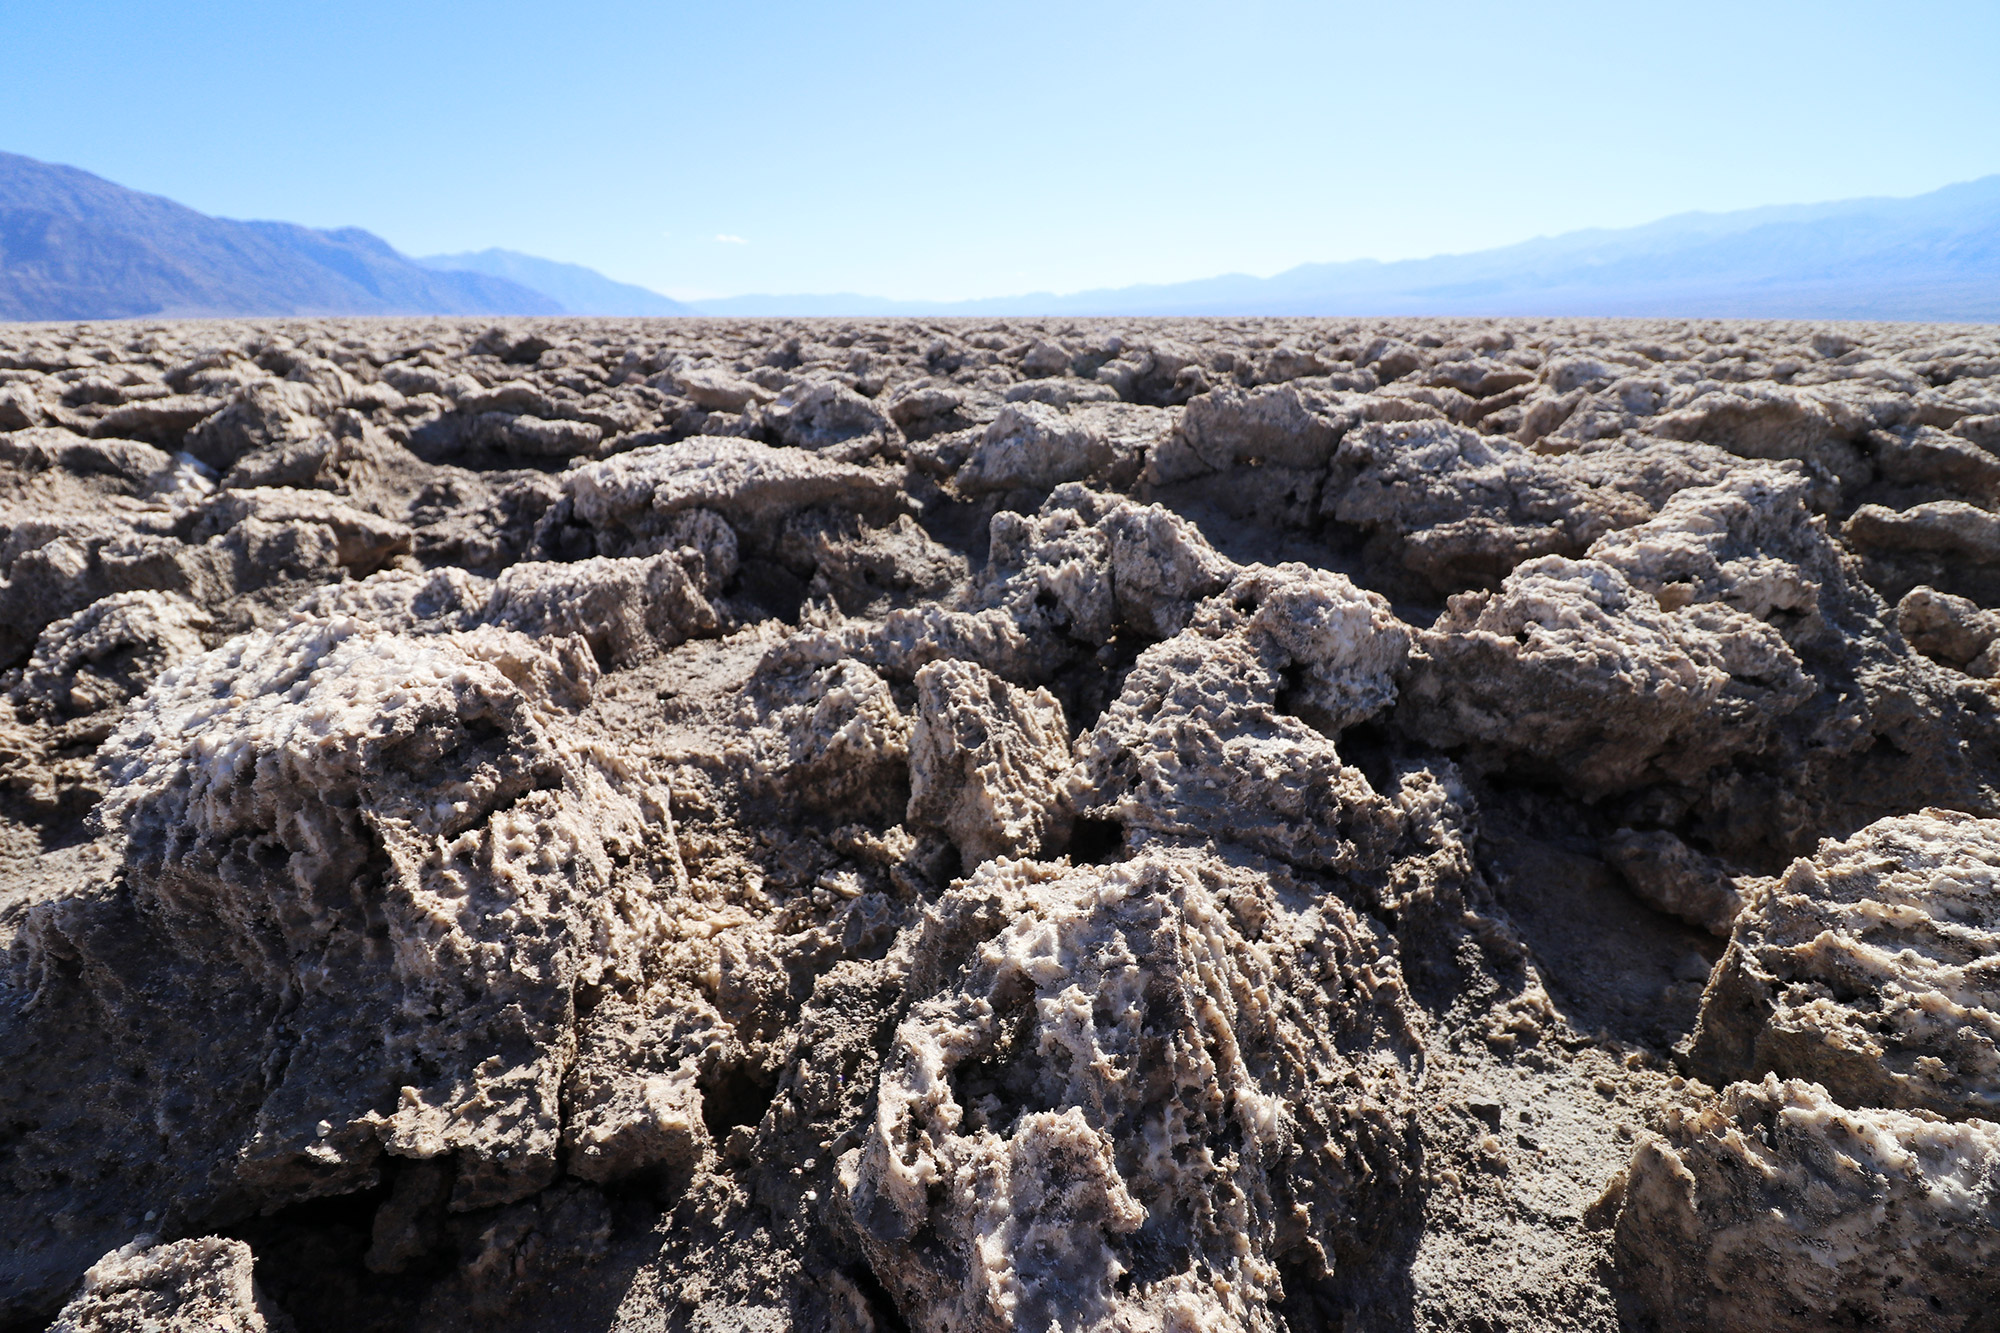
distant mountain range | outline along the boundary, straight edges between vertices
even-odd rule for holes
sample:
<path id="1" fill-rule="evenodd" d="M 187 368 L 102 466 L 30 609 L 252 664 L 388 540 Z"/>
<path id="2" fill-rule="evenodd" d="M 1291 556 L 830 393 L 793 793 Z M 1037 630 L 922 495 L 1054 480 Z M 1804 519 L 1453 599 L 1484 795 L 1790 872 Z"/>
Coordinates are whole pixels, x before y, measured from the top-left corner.
<path id="1" fill-rule="evenodd" d="M 277 222 L 242 222 L 213 218 L 160 197 L 132 191 L 77 169 L 0 152 L 0 320 L 51 320 L 265 314 L 560 314 L 560 303 L 525 286 L 479 273 L 437 271 L 415 263 L 372 234 L 354 227 L 328 231 Z"/>
<path id="2" fill-rule="evenodd" d="M 588 315 L 653 316 L 682 316 L 695 313 L 694 308 L 643 287 L 617 282 L 585 266 L 558 262 L 504 249 L 489 249 L 477 252 L 423 257 L 415 262 L 436 270 L 480 273 L 526 287 L 552 299 L 568 313 Z"/>
<path id="3" fill-rule="evenodd" d="M 751 296 L 681 302 L 578 266 L 499 249 L 412 259 L 366 231 L 218 219 L 73 169 L 0 152 L 0 320 L 47 320 L 216 315 L 383 314 L 713 316 L 1294 315 L 1600 315 L 2000 321 L 2000 174 L 1906 199 L 1879 198 L 1672 217 L 1636 228 L 1580 231 L 1479 252 L 1386 263 L 1363 261 L 1302 265 L 1268 278 L 1230 275 L 1191 282 L 956 302 L 898 301 L 852 294 Z"/>
<path id="4" fill-rule="evenodd" d="M 1817 205 L 1772 207 L 1719 214 L 1689 213 L 1630 229 L 1582 231 L 1471 254 L 1397 262 L 1304 265 L 1266 280 L 1231 278 L 1119 294 L 1119 303 L 1136 310 L 1157 301 L 1194 314 L 1255 307 L 1272 314 L 1411 314 L 1592 315 L 1897 319 L 1984 322 L 2000 320 L 2000 174 L 1908 199 L 1867 199 Z"/>
<path id="5" fill-rule="evenodd" d="M 1268 278 L 1234 275 L 1181 283 L 952 303 L 891 302 L 856 296 L 751 296 L 691 303 L 703 315 L 887 315 L 1543 315 L 1862 319 L 2000 322 L 2000 174 L 1906 199 L 1875 198 L 1814 205 L 1778 206 L 1716 214 L 1687 213 L 1635 228 L 1585 230 L 1484 251 L 1385 263 L 1368 260 L 1302 265 Z"/>

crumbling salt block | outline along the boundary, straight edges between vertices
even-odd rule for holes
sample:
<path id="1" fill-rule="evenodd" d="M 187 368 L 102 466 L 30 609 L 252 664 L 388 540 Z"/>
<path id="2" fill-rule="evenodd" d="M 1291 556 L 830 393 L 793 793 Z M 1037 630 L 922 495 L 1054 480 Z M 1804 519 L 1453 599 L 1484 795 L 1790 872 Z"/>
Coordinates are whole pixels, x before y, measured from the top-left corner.
<path id="1" fill-rule="evenodd" d="M 529 562 L 512 566 L 499 576 L 487 603 L 476 615 L 477 622 L 513 628 L 534 637 L 583 637 L 604 665 L 631 666 L 694 637 L 715 634 L 721 621 L 675 552 L 644 558 L 595 557 L 572 563 Z"/>
<path id="2" fill-rule="evenodd" d="M 1609 563 L 1546 556 L 1514 569 L 1498 592 L 1457 595 L 1433 627 L 1418 633 L 1401 717 L 1415 733 L 1436 746 L 1480 745 L 1551 776 L 1589 799 L 1662 780 L 1690 781 L 1737 754 L 1761 752 L 1776 742 L 1776 724 L 1815 692 L 1798 658 L 1778 631 L 1726 603 L 1706 602 L 1670 611 Z"/>
<path id="3" fill-rule="evenodd" d="M 1623 1181 L 1613 1249 L 1630 1326 L 1666 1333 L 1735 1329 L 1793 1333 L 1857 1326 L 1944 1333 L 1989 1326 L 2000 1289 L 2000 1126 L 1983 1119 L 1953 1123 L 1929 1112 L 1844 1108 L 1819 1085 L 1767 1075 L 1761 1082 L 1734 1084 L 1710 1107 L 1672 1112 L 1659 1133 L 1642 1133 Z"/>
<path id="4" fill-rule="evenodd" d="M 882 1067 L 874 1119 L 862 1144 L 840 1159 L 840 1189 L 874 1273 L 916 1329 L 1272 1328 L 1275 1302 L 1311 1291 L 1400 1231 L 1417 1166 L 1411 1070 L 1422 1048 L 1394 962 L 1377 934 L 1337 900 L 1283 873 L 1195 851 L 1154 851 L 1110 867 L 993 861 L 936 906 L 907 946 L 918 990 Z"/>
<path id="5" fill-rule="evenodd" d="M 1111 442 L 1091 423 L 1048 404 L 1026 401 L 1007 404 L 986 428 L 977 447 L 953 477 L 955 487 L 969 495 L 1028 488 L 1047 489 L 1064 482 L 1082 481 L 1108 469 L 1118 456 Z"/>
<path id="6" fill-rule="evenodd" d="M 1054 853 L 1067 841 L 1070 820 L 1064 779 L 1070 766 L 1068 735 L 1061 704 L 1045 690 L 1017 688 L 972 662 L 944 661 L 925 666 L 916 675 L 918 697 L 910 743 L 911 795 L 905 819 L 911 826 L 938 828 L 952 837 L 967 868 L 999 855 L 1032 856 Z"/>
<path id="7" fill-rule="evenodd" d="M 895 679 L 908 680 L 927 662 L 955 659 L 973 661 L 1019 685 L 1048 683 L 1062 667 L 1125 632 L 1147 639 L 1176 635 L 1204 598 L 1226 587 L 1238 568 L 1210 545 L 1195 525 L 1159 506 L 1141 505 L 1072 483 L 1057 488 L 1034 516 L 1001 511 L 990 521 L 987 565 L 956 608 L 929 606 L 894 610 L 878 624 L 854 624 L 798 635 L 775 651 L 768 666 L 858 660 Z"/>
<path id="8" fill-rule="evenodd" d="M 252 1252 L 242 1241 L 203 1236 L 160 1245 L 143 1238 L 107 1255 L 86 1272 L 81 1290 L 59 1313 L 49 1333 L 290 1333 L 292 1321 L 268 1301 L 254 1279 Z"/>
<path id="9" fill-rule="evenodd" d="M 907 507 L 899 473 L 839 461 L 804 448 L 781 448 L 746 439 L 705 436 L 673 444 L 646 446 L 565 472 L 561 485 L 576 520 L 600 533 L 600 554 L 630 554 L 626 547 L 656 537 L 676 514 L 702 508 L 720 515 L 737 533 L 762 550 L 773 544 L 786 516 L 816 505 L 851 511 L 878 522 L 888 522 Z"/>
<path id="10" fill-rule="evenodd" d="M 1920 585 L 1905 595 L 1896 606 L 1897 628 L 1912 648 L 1930 658 L 1980 679 L 2000 675 L 2000 656 L 1991 648 L 2000 636 L 2000 613 L 1984 609 L 1968 599 Z"/>
<path id="11" fill-rule="evenodd" d="M 1141 653 L 1116 700 L 1078 744 L 1073 799 L 1079 815 L 1154 834 L 1225 838 L 1302 865 L 1349 871 L 1373 862 L 1393 820 L 1387 803 L 1338 753 L 1334 737 L 1392 704 L 1410 637 L 1383 599 L 1332 573 L 1289 564 L 1247 568 L 1225 589 L 1200 605 L 1186 631 Z"/>
<path id="12" fill-rule="evenodd" d="M 350 620 L 300 620 L 276 633 L 251 633 L 164 674 L 126 714 L 101 751 L 110 786 L 99 814 L 125 860 L 116 893 L 37 903 L 19 932 L 27 985 L 0 1010 L 0 1054 L 26 1091 L 15 1103 L 29 1127 L 10 1144 L 14 1189 L 0 1197 L 0 1232 L 25 1236 L 58 1212 L 74 1220 L 56 1243 L 19 1257 L 0 1303 L 36 1302 L 117 1241 L 128 1216 L 154 1211 L 163 1227 L 193 1232 L 308 1198 L 369 1188 L 386 1156 L 454 1161 L 450 1207 L 462 1210 L 519 1199 L 555 1179 L 562 1124 L 561 1083 L 574 1051 L 578 989 L 636 985 L 661 924 L 650 864 L 673 849 L 665 795 L 573 729 L 570 711 L 586 699 L 597 671 L 580 639 L 538 643 L 496 628 L 411 639 Z"/>
<path id="13" fill-rule="evenodd" d="M 144 691 L 158 675 L 207 651 L 202 635 L 215 629 L 209 616 L 184 596 L 169 592 L 143 590 L 113 594 L 45 628 L 12 695 L 17 705 L 48 718 L 77 717 L 114 709 Z"/>
<path id="14" fill-rule="evenodd" d="M 752 787 L 783 794 L 815 810 L 876 812 L 894 819 L 906 801 L 911 727 L 884 678 L 863 662 L 845 658 L 830 665 L 766 679 L 762 694 L 746 702 L 745 722 L 751 727 L 751 751 L 745 758 L 746 776 Z"/>
<path id="15" fill-rule="evenodd" d="M 2000 821 L 1935 809 L 1876 822 L 1845 840 L 1828 840 L 1751 901 L 1738 918 L 1729 948 L 1710 978 L 1692 1048 L 1692 1062 L 1712 1082 L 1755 1078 L 1769 1072 L 1820 1084 L 1840 1103 L 1852 1107 L 1922 1108 L 1955 1119 L 2000 1119 L 2000 985 L 1991 962 L 2000 951 Z"/>
<path id="16" fill-rule="evenodd" d="M 1661 830 L 1622 829 L 1603 842 L 1606 860 L 1621 874 L 1634 893 L 1650 905 L 1726 939 L 1744 902 L 1744 887 L 1724 864 L 1692 847 L 1674 834 Z"/>

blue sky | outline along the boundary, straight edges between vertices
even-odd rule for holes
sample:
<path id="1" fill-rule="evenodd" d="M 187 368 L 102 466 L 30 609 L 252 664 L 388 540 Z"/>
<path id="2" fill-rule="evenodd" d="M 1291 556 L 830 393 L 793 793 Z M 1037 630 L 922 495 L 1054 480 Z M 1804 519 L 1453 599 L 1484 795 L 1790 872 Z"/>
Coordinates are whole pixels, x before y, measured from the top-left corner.
<path id="1" fill-rule="evenodd" d="M 126 0 L 1 0 L 0 148 L 74 165 L 215 214 L 367 227 L 412 254 L 501 246 L 579 263 L 679 296 L 832 290 L 944 299 L 1277 271 L 1300 262 L 1467 251 L 1580 227 L 1630 225 L 1680 211 L 1920 192 L 2000 170 L 2000 2 L 1973 3 L 1360 4 L 1246 0 L 1241 3 L 629 3 L 139 3 Z"/>

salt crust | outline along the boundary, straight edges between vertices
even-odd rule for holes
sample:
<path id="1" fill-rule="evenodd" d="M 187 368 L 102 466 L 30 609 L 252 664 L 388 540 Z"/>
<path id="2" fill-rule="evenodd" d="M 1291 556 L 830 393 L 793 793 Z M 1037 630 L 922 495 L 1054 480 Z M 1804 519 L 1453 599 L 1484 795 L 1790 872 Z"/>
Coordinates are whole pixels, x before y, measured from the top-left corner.
<path id="1" fill-rule="evenodd" d="M 1107 868 L 995 860 L 936 905 L 912 944 L 941 988 L 915 1003 L 894 1037 L 867 1140 L 841 1160 L 840 1178 L 867 1250 L 899 1276 L 920 1326 L 984 1331 L 1024 1327 L 1197 1329 L 1273 1327 L 1265 1303 L 1282 1290 L 1281 1263 L 1302 1283 L 1370 1247 L 1412 1183 L 1411 1097 L 1421 1052 L 1392 956 L 1353 913 L 1284 874 L 1195 852 L 1152 852 Z"/>
<path id="2" fill-rule="evenodd" d="M 1842 1105 L 1925 1109 L 1955 1119 L 2000 1119 L 2000 983 L 1993 960 L 2000 951 L 2000 823 L 1949 811 L 1931 810 L 1875 823 L 1846 840 L 1827 842 L 1755 897 L 1738 919 L 1729 950 L 1711 977 L 1692 1051 L 1699 1068 L 1719 1082 L 1769 1071 L 1823 1085 Z"/>
<path id="3" fill-rule="evenodd" d="M 149 1246 L 145 1237 L 107 1255 L 86 1272 L 80 1293 L 60 1312 L 49 1333 L 288 1333 L 293 1322 L 266 1301 L 253 1278 L 253 1257 L 249 1246 L 240 1241 L 206 1237 Z"/>
<path id="4" fill-rule="evenodd" d="M 1549 1010 L 1415 1016 L 1398 965 L 1472 1003 L 1514 947 L 1480 887 L 1480 792 L 1546 782 L 1539 805 L 1584 822 L 1642 899 L 1734 937 L 1706 1000 L 1692 1058 L 1714 1079 L 1638 1143 L 1612 1248 L 1632 1317 L 1675 1327 L 1959 1326 L 1990 1314 L 1993 1048 L 1985 972 L 1990 826 L 1934 805 L 1993 813 L 1990 675 L 2000 358 L 1972 333 L 1732 327 L 1434 326 L 1248 332 L 853 328 L 739 337 L 739 360 L 611 345 L 597 326 L 465 330 L 237 332 L 166 371 L 177 331 L 96 345 L 87 331 L 13 338 L 0 406 L 0 658 L 19 667 L 0 728 L 7 782 L 54 822 L 37 776 L 107 760 L 116 785 L 99 813 L 120 878 L 40 903 L 21 930 L 0 1047 L 20 1089 L 7 1104 L 8 1301 L 47 1302 L 150 1212 L 181 1236 L 301 1199 L 386 1185 L 365 1262 L 377 1274 L 431 1261 L 450 1212 L 469 1308 L 603 1253 L 611 1217 L 595 1184 L 695 1182 L 658 1261 L 688 1303 L 670 1318 L 917 1323 L 1263 1327 L 1349 1304 L 1419 1225 L 1410 1121 L 1416 1070 L 1478 1030 L 1509 1043 L 1559 1028 Z M 805 590 L 797 631 L 766 622 L 714 656 L 770 647 L 712 764 L 810 876 L 839 848 L 840 868 L 774 911 L 753 877 L 727 906 L 691 895 L 657 784 L 584 736 L 595 671 L 647 672 L 679 644 L 753 619 L 790 579 Z M 221 1280 L 242 1313 L 240 1245 L 200 1240 L 116 1250 L 91 1278 L 179 1308 Z M 1324 569 L 1226 558 L 1188 515 L 1221 511 L 1218 537 L 1305 546 L 1408 606 L 1454 599 L 1427 627 Z M 1593 1242 L 1543 1219 L 1514 1234 L 1590 1268 Z M 768 923 L 798 919 L 798 954 L 758 959 Z M 1056 862 L 1073 813 L 1090 821 L 1071 864 Z M 1089 724 L 1067 754 L 1060 696 Z"/>
<path id="5" fill-rule="evenodd" d="M 1619 1267 L 1641 1325 L 1672 1333 L 1721 1328 L 1817 1333 L 1832 1320 L 1865 1312 L 1883 1327 L 1933 1333 L 1986 1326 L 1999 1294 L 2000 1126 L 1981 1120 L 1952 1123 L 1928 1112 L 1842 1107 L 1818 1084 L 1767 1075 L 1760 1082 L 1732 1084 L 1711 1107 L 1688 1111 L 1640 1138 L 1627 1176 L 1615 1235 Z"/>
<path id="6" fill-rule="evenodd" d="M 561 1085 L 576 1048 L 574 996 L 579 987 L 636 986 L 663 921 L 653 878 L 626 870 L 670 823 L 665 792 L 569 727 L 570 711 L 588 698 L 597 671 L 581 639 L 535 641 L 495 628 L 409 639 L 350 619 L 306 620 L 273 634 L 251 633 L 163 675 L 102 748 L 111 783 L 100 817 L 125 848 L 125 892 L 105 901 L 56 901 L 34 909 L 23 928 L 32 1020 L 8 1030 L 11 1065 L 42 1088 L 42 1124 L 15 1148 L 17 1202 L 40 1213 L 62 1194 L 79 1244 L 118 1226 L 137 1193 L 176 1226 L 230 1216 L 248 1200 L 294 1200 L 368 1187 L 388 1157 L 453 1160 L 452 1208 L 517 1200 L 554 1180 L 563 1125 Z M 143 1178 L 63 1179 L 47 1169 L 80 1134 L 119 1144 L 135 1133 L 172 1135 L 180 1151 Z M 228 1033 L 204 1037 L 184 1019 L 224 1002 L 240 1017 Z M 252 1094 L 243 1079 L 271 1061 L 269 1081 Z M 123 1061 L 149 1072 L 137 1085 L 124 1085 Z M 146 956 L 186 961 L 168 969 L 136 963 Z"/>

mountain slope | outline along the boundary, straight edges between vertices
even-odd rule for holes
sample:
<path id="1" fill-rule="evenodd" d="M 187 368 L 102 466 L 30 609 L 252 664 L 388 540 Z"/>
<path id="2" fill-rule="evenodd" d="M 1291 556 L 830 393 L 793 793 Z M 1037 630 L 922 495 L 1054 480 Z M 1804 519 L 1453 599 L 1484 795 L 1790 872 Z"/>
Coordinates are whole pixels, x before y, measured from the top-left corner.
<path id="1" fill-rule="evenodd" d="M 325 231 L 280 222 L 244 222 L 213 218 L 161 197 L 134 192 L 77 169 L 0 152 L 0 320 L 52 320 L 158 316 L 350 314 L 559 314 L 559 304 L 523 286 L 481 274 L 436 272 L 415 263 L 372 234 L 356 227 Z"/>
<path id="2" fill-rule="evenodd" d="M 416 262 L 434 270 L 480 273 L 512 282 L 548 296 L 570 314 L 592 316 L 677 316 L 691 313 L 688 306 L 643 287 L 617 282 L 585 266 L 554 261 L 514 251 L 492 248 L 476 252 L 420 257 Z"/>
<path id="3" fill-rule="evenodd" d="M 1720 214 L 1686 213 L 1634 228 L 1585 230 L 1479 252 L 1384 263 L 1366 260 L 1302 265 L 1268 278 L 1231 274 L 1196 281 L 1057 294 L 1044 292 L 963 302 L 899 301 L 853 294 L 748 295 L 684 303 L 578 266 L 498 249 L 413 260 L 358 227 L 324 231 L 285 223 L 220 220 L 72 169 L 0 152 L 0 319 L 80 319 L 141 316 L 340 314 L 843 316 L 916 315 L 1517 315 L 1755 317 L 2000 321 L 2000 175 L 1913 197 L 1767 207 Z"/>
<path id="4" fill-rule="evenodd" d="M 866 297 L 746 296 L 691 303 L 702 314 L 949 315 L 1596 315 L 2000 321 L 2000 175 L 1913 197 L 1768 207 L 1721 214 L 1686 213 L 1634 228 L 1586 230 L 1478 252 L 1385 263 L 1367 260 L 1303 265 L 1265 279 L 1238 274 L 1187 282 L 1061 294 L 1041 293 L 965 302 L 888 302 Z"/>

